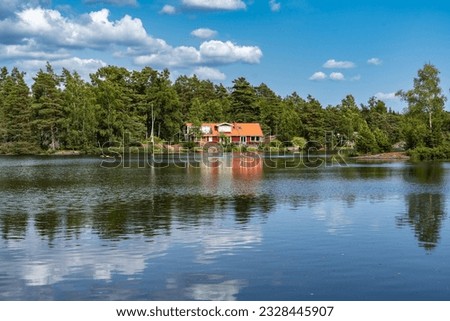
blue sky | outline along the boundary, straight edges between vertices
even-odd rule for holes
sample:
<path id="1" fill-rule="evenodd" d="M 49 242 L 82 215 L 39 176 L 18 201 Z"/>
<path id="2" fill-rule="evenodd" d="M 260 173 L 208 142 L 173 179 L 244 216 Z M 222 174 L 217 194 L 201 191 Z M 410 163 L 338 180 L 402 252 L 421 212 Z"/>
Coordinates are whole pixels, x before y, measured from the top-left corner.
<path id="1" fill-rule="evenodd" d="M 337 103 L 348 94 L 353 94 L 358 103 L 366 103 L 369 97 L 376 95 L 398 111 L 405 105 L 392 95 L 399 89 L 410 89 L 417 70 L 430 61 L 441 71 L 441 85 L 447 96 L 450 84 L 450 1 L 412 1 L 284 0 L 86 0 L 2 0 L 0 4 L 0 66 L 17 66 L 31 76 L 48 61 L 58 68 L 76 70 L 88 79 L 88 75 L 102 66 L 112 64 L 138 70 L 147 65 L 157 69 L 169 68 L 173 77 L 196 74 L 201 78 L 231 86 L 233 79 L 243 76 L 255 85 L 264 82 L 282 97 L 296 91 L 304 98 L 309 94 L 320 100 L 324 106 Z"/>

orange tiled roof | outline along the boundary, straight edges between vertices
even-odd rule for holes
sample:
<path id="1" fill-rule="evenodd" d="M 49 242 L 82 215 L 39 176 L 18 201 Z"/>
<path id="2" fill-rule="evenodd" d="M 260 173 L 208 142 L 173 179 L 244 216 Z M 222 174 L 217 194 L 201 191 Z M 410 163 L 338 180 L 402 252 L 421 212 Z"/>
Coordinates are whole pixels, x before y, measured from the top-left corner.
<path id="1" fill-rule="evenodd" d="M 207 134 L 203 134 L 203 136 L 219 136 L 223 134 L 227 136 L 257 136 L 262 137 L 264 136 L 261 127 L 259 123 L 202 123 L 200 127 L 210 127 L 211 132 Z M 222 133 L 218 131 L 218 126 L 222 124 L 229 124 L 233 127 L 231 132 L 224 132 Z M 185 124 L 189 127 L 192 126 L 192 123 Z"/>

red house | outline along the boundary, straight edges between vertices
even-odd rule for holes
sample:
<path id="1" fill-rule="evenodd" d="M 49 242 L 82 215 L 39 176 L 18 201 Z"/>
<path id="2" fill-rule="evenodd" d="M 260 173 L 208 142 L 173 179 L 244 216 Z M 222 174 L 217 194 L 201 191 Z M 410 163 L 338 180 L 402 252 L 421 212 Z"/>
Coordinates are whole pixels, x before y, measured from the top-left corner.
<path id="1" fill-rule="evenodd" d="M 230 143 L 244 145 L 258 145 L 264 141 L 264 136 L 261 127 L 259 123 L 204 123 L 199 126 L 195 126 L 191 123 L 186 123 L 186 132 L 187 136 L 203 145 L 207 143 Z"/>

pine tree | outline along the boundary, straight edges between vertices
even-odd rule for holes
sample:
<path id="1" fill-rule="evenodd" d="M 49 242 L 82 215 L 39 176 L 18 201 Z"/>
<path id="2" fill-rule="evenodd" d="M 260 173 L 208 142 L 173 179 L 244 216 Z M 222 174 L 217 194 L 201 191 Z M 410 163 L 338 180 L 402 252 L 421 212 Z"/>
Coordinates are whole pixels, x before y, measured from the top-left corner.
<path id="1" fill-rule="evenodd" d="M 30 91 L 24 79 L 24 73 L 20 72 L 17 68 L 14 68 L 4 82 L 3 87 L 4 132 L 4 140 L 11 143 L 18 142 L 31 142 L 31 129 L 30 125 L 31 109 L 31 102 Z"/>
<path id="2" fill-rule="evenodd" d="M 4 103 L 5 97 L 4 84 L 8 75 L 8 71 L 6 67 L 3 67 L 0 72 L 0 143 L 4 141 L 6 130 L 4 116 L 5 118 L 4 111 Z"/>
<path id="3" fill-rule="evenodd" d="M 86 151 L 96 146 L 96 139 L 97 125 L 98 121 L 96 117 L 96 104 L 92 89 L 86 82 L 82 80 L 78 73 L 74 72 L 72 75 L 68 70 L 63 69 L 63 80 L 64 84 L 63 99 L 63 103 L 65 115 L 64 121 L 65 143 L 67 148 L 82 150 Z"/>
<path id="4" fill-rule="evenodd" d="M 256 92 L 253 86 L 245 79 L 245 78 L 241 77 L 234 80 L 231 95 L 231 110 L 233 118 L 232 120 L 236 122 L 255 122 L 259 121 L 259 117 L 260 113 L 259 109 L 256 103 Z"/>
<path id="5" fill-rule="evenodd" d="M 35 81 L 32 87 L 34 101 L 33 106 L 33 117 L 34 119 L 32 123 L 40 144 L 42 148 L 47 148 L 54 150 L 60 148 L 61 140 L 64 134 L 62 129 L 63 129 L 64 116 L 62 95 L 60 87 L 61 80 L 59 76 L 55 74 L 51 65 L 47 63 L 45 72 L 41 69 L 34 79 Z"/>

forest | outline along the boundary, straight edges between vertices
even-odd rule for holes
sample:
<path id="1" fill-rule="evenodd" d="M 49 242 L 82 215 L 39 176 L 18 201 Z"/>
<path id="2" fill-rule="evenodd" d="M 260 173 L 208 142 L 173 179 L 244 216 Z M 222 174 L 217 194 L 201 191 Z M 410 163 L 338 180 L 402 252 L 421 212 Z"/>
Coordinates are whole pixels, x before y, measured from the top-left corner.
<path id="1" fill-rule="evenodd" d="M 71 150 L 89 154 L 98 152 L 101 147 L 123 141 L 124 136 L 128 138 L 125 143 L 140 147 L 149 144 L 152 128 L 158 142 L 183 143 L 183 125 L 187 122 L 260 122 L 265 135 L 275 137 L 277 142 L 286 146 L 297 139 L 324 146 L 326 134 L 331 132 L 342 147 L 350 147 L 357 154 L 388 152 L 400 146 L 417 159 L 450 159 L 450 115 L 445 109 L 446 98 L 440 85 L 439 71 L 433 64 L 426 64 L 418 71 L 410 90 L 398 90 L 397 94 L 408 106 L 401 113 L 392 111 L 384 102 L 373 97 L 366 103 L 358 105 L 353 96 L 349 94 L 337 105 L 324 106 L 312 96 L 301 97 L 295 92 L 282 98 L 265 84 L 253 85 L 243 77 L 233 80 L 231 88 L 192 76 L 181 76 L 172 82 L 168 70 L 157 71 L 148 66 L 139 71 L 131 71 L 123 67 L 109 66 L 100 68 L 86 81 L 75 71 L 63 69 L 61 74 L 56 73 L 49 62 L 44 70 L 40 69 L 33 78 L 33 82 L 30 87 L 25 80 L 25 73 L 16 68 L 9 71 L 5 66 L 0 70 L 0 154 L 50 154 L 63 150 Z"/>

